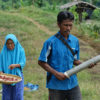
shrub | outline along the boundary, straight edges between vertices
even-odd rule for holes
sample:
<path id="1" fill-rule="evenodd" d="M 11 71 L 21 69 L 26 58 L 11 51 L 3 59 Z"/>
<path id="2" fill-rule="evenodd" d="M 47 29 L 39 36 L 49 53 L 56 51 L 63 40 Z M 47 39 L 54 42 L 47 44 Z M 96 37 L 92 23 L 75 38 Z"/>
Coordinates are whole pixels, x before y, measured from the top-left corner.
<path id="1" fill-rule="evenodd" d="M 93 11 L 92 18 L 93 19 L 95 19 L 100 20 L 100 9 L 96 9 Z"/>

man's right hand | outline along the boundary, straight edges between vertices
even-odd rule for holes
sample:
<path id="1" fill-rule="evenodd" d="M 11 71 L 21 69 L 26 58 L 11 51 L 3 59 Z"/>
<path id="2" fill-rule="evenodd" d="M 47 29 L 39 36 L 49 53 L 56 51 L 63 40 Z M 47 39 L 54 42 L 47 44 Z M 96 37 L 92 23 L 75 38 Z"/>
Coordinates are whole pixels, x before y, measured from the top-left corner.
<path id="1" fill-rule="evenodd" d="M 67 76 L 60 72 L 57 72 L 55 75 L 56 78 L 60 80 L 64 80 L 69 77 L 67 77 Z"/>
<path id="2" fill-rule="evenodd" d="M 38 61 L 38 64 L 47 71 L 54 75 L 57 79 L 62 80 L 66 80 L 64 79 L 69 78 L 65 75 L 64 74 L 64 73 L 59 72 L 52 68 L 48 63 L 40 61 Z"/>

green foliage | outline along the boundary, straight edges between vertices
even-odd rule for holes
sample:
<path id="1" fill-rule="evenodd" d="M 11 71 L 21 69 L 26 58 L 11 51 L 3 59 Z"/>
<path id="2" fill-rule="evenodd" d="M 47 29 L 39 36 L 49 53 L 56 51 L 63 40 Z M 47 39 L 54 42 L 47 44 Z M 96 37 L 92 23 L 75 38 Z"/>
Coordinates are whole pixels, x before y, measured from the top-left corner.
<path id="1" fill-rule="evenodd" d="M 53 0 L 53 5 L 52 10 L 55 10 L 56 8 L 57 2 L 56 2 Z"/>
<path id="2" fill-rule="evenodd" d="M 39 6 L 37 7 L 42 7 L 43 5 L 43 0 L 36 0 L 35 3 Z"/>
<path id="3" fill-rule="evenodd" d="M 92 28 L 92 30 L 98 34 L 100 34 L 100 24 L 94 24 Z"/>
<path id="4" fill-rule="evenodd" d="M 4 10 L 12 8 L 8 5 L 11 5 L 11 2 L 10 1 L 6 2 L 0 1 L 0 9 Z"/>
<path id="5" fill-rule="evenodd" d="M 100 32 L 100 24 L 96 23 L 95 24 L 91 22 L 92 23 L 87 23 L 87 24 L 83 22 L 83 23 L 80 24 L 78 28 L 79 28 L 80 32 L 81 31 L 83 35 L 88 35 L 88 36 L 96 39 L 99 38 Z"/>
<path id="6" fill-rule="evenodd" d="M 24 4 L 23 0 L 20 0 L 21 7 L 22 6 L 24 6 Z"/>
<path id="7" fill-rule="evenodd" d="M 100 2 L 100 0 L 92 0 L 92 3 L 95 5 L 97 5 L 98 2 Z"/>
<path id="8" fill-rule="evenodd" d="M 76 11 L 76 8 L 78 7 L 74 6 L 69 9 L 69 11 L 73 13 L 75 18 L 75 22 L 78 23 L 79 23 L 79 15 Z M 86 19 L 85 18 L 88 14 L 86 12 L 82 12 L 82 19 Z"/>
<path id="9" fill-rule="evenodd" d="M 34 5 L 40 7 L 48 7 L 48 5 L 51 6 L 49 8 L 53 10 L 55 10 L 57 6 L 65 4 L 69 2 L 72 2 L 74 0 L 2 0 L 2 2 L 0 0 L 0 5 L 2 5 L 2 3 L 3 5 L 4 6 L 0 8 L 7 9 L 10 7 L 14 8 L 18 8 L 23 6 L 27 6 Z M 99 0 L 84 0 L 82 1 L 90 2 L 90 1 L 94 4 L 97 5 L 98 4 L 99 6 L 100 1 Z M 4 4 L 3 3 L 6 2 L 6 4 Z M 9 5 L 8 3 L 9 1 L 10 3 Z M 45 3 L 49 3 L 47 4 Z"/>
<path id="10" fill-rule="evenodd" d="M 73 13 L 75 18 L 75 22 L 79 22 L 79 17 L 77 12 L 76 11 L 76 6 L 74 6 L 70 8 L 69 11 Z"/>
<path id="11" fill-rule="evenodd" d="M 37 22 L 46 26 L 51 30 L 57 30 L 58 29 L 57 26 L 57 22 L 56 24 L 57 20 L 57 15 L 59 11 L 54 11 L 42 8 L 43 9 L 40 9 L 32 6 L 30 7 L 24 8 L 20 8 L 18 11 L 18 13 L 23 13 L 24 15 L 29 17 L 33 19 L 33 17 L 35 21 L 39 21 Z"/>
<path id="12" fill-rule="evenodd" d="M 44 1 L 44 5 L 43 3 L 44 7 L 43 5 L 42 9 L 47 10 L 51 10 L 51 6 L 49 2 L 48 1 Z"/>
<path id="13" fill-rule="evenodd" d="M 34 4 L 34 0 L 27 0 L 26 1 L 24 0 L 26 2 L 27 1 L 27 3 L 27 4 L 32 5 Z"/>
<path id="14" fill-rule="evenodd" d="M 82 13 L 82 18 L 85 19 L 88 14 L 85 12 Z"/>
<path id="15" fill-rule="evenodd" d="M 92 18 L 93 19 L 95 19 L 100 20 L 100 9 L 96 9 L 93 11 Z"/>

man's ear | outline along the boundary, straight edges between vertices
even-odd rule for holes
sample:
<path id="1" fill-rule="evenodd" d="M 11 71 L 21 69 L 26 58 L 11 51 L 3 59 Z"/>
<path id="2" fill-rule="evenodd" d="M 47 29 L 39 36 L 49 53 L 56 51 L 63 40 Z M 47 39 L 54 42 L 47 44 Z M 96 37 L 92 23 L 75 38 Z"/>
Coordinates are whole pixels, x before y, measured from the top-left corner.
<path id="1" fill-rule="evenodd" d="M 58 27 L 60 28 L 60 24 L 61 23 L 57 22 Z"/>

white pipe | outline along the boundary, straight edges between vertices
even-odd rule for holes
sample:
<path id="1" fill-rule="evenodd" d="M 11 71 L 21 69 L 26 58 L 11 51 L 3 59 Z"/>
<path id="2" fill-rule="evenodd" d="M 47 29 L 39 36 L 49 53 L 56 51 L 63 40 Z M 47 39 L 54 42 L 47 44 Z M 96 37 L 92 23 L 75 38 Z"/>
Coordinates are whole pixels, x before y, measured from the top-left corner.
<path id="1" fill-rule="evenodd" d="M 79 65 L 69 70 L 64 73 L 68 78 L 72 75 L 83 70 L 84 69 L 88 67 L 92 64 L 98 63 L 100 60 L 100 55 L 99 55 L 95 57 L 91 59 L 90 59 L 87 61 L 86 61 Z"/>

